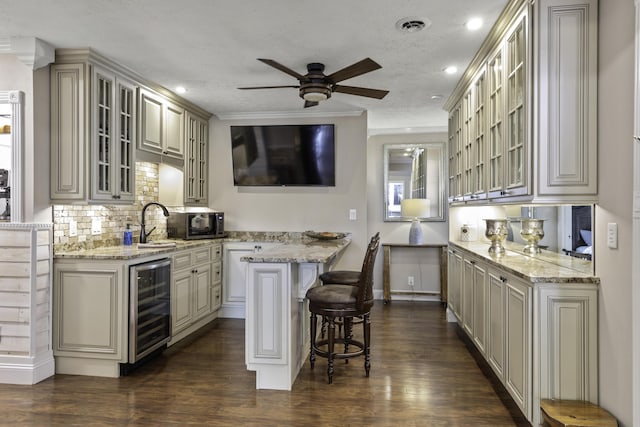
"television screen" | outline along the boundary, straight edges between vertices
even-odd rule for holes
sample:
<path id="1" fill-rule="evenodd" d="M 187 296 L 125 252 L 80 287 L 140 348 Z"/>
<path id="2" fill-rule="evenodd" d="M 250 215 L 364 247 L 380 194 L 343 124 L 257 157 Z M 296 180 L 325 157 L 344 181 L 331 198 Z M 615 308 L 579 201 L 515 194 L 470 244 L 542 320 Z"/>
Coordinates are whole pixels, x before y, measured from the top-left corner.
<path id="1" fill-rule="evenodd" d="M 234 185 L 239 186 L 335 186 L 335 157 L 334 124 L 321 124 L 319 125 L 278 125 L 256 126 L 231 126 L 231 136 Z"/>

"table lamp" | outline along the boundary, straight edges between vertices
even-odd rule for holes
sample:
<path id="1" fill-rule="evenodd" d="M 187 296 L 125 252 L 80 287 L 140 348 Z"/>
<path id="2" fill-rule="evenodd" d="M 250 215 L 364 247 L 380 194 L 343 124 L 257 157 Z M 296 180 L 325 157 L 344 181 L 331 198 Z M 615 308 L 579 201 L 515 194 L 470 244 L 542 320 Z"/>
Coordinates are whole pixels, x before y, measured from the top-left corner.
<path id="1" fill-rule="evenodd" d="M 410 228 L 409 239 L 409 244 L 423 244 L 422 234 L 422 230 L 419 218 L 430 217 L 430 203 L 428 199 L 403 199 L 401 202 L 401 215 L 404 217 L 413 218 L 413 220 Z"/>

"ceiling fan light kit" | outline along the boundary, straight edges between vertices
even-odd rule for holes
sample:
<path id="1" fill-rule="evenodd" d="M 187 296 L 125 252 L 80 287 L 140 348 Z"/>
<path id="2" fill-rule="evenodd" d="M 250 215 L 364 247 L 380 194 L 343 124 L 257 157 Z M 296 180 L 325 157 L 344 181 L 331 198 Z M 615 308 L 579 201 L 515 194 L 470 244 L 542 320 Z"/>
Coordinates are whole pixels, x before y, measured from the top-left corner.
<path id="1" fill-rule="evenodd" d="M 264 59 L 258 58 L 258 60 L 296 78 L 300 82 L 299 86 L 292 86 L 292 85 L 280 86 L 241 87 L 242 90 L 286 88 L 298 88 L 300 97 L 305 101 L 304 106 L 305 108 L 317 105 L 319 102 L 324 101 L 330 98 L 332 93 L 336 92 L 353 95 L 381 99 L 385 97 L 388 91 L 382 90 L 358 87 L 338 85 L 337 83 L 378 69 L 383 68 L 378 64 L 369 58 L 363 60 L 342 69 L 329 75 L 324 74 L 324 65 L 320 63 L 311 63 L 307 64 L 307 74 L 303 76 L 295 71 L 271 59 Z"/>

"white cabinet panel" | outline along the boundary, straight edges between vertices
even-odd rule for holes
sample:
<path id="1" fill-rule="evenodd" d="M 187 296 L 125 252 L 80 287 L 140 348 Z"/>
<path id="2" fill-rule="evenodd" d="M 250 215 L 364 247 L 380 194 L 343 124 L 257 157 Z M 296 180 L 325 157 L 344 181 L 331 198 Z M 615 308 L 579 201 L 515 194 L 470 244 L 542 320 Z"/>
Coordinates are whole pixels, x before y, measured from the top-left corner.
<path id="1" fill-rule="evenodd" d="M 512 278 L 508 278 L 505 290 L 506 294 L 505 315 L 505 333 L 506 357 L 504 381 L 507 389 L 514 400 L 526 416 L 530 419 L 531 413 L 530 392 L 531 365 L 531 321 L 530 288 L 526 285 Z"/>
<path id="2" fill-rule="evenodd" d="M 505 288 L 504 283 L 507 278 L 501 277 L 490 271 L 489 273 L 487 309 L 488 325 L 488 330 L 487 359 L 490 365 L 498 377 L 502 380 L 504 376 L 505 341 L 504 330 L 505 332 L 504 313 L 504 302 Z"/>

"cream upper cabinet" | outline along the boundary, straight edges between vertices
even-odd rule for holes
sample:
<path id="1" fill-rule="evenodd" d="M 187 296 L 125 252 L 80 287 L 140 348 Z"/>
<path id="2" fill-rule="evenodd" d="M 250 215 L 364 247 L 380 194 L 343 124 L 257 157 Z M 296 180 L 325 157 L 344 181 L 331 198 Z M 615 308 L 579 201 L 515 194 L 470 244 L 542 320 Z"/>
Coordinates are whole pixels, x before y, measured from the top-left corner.
<path id="1" fill-rule="evenodd" d="M 166 156 L 178 159 L 184 159 L 184 140 L 185 136 L 184 132 L 185 112 L 184 108 L 180 107 L 158 93 L 145 89 L 140 89 L 140 95 L 139 99 L 140 107 L 140 133 L 138 149 L 152 153 Z"/>
<path id="2" fill-rule="evenodd" d="M 186 113 L 186 124 L 184 178 L 184 202 L 188 205 L 207 205 L 208 201 L 207 187 L 208 175 L 208 121 L 188 111 Z"/>
<path id="3" fill-rule="evenodd" d="M 56 63 L 51 66 L 51 171 L 50 198 L 56 202 L 105 201 L 111 203 L 132 203 L 135 195 L 135 169 L 136 83 L 122 75 L 105 60 L 87 50 L 75 51 L 69 53 L 62 51 L 56 53 Z"/>
<path id="4" fill-rule="evenodd" d="M 96 200 L 133 202 L 135 195 L 135 157 L 136 84 L 94 65 L 92 75 L 93 131 L 92 138 L 91 185 L 92 199 Z"/>
<path id="5" fill-rule="evenodd" d="M 462 162 L 457 162 L 456 151 L 450 151 L 450 202 L 472 201 L 486 198 L 498 202 L 529 201 L 546 203 L 571 202 L 591 203 L 597 200 L 597 39 L 598 1 L 546 0 L 537 1 L 511 0 L 445 106 L 449 113 L 449 134 L 450 150 L 457 142 L 462 153 Z"/>

